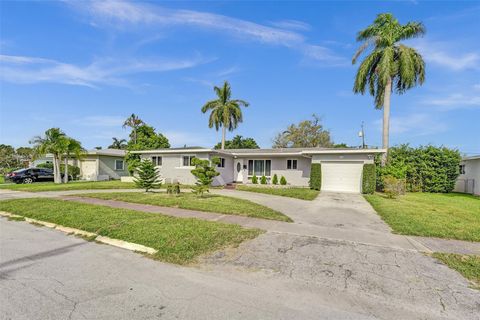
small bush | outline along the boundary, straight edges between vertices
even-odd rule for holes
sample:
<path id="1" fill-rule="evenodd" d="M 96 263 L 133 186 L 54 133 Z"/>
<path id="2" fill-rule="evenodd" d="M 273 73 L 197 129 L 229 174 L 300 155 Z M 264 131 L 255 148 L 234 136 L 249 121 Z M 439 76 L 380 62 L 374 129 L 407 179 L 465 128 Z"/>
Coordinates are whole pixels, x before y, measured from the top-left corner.
<path id="1" fill-rule="evenodd" d="M 254 175 L 251 180 L 251 183 L 254 184 L 258 184 L 258 179 L 256 175 Z"/>
<path id="2" fill-rule="evenodd" d="M 283 175 L 280 180 L 280 184 L 283 185 L 287 185 L 287 181 L 285 177 Z"/>
<path id="3" fill-rule="evenodd" d="M 362 192 L 365 194 L 373 194 L 375 190 L 376 186 L 376 171 L 375 164 L 364 164 L 363 168 L 362 181 Z"/>
<path id="4" fill-rule="evenodd" d="M 274 185 L 278 185 L 278 178 L 277 174 L 274 174 L 273 178 L 272 179 L 272 184 Z"/>
<path id="5" fill-rule="evenodd" d="M 220 162 L 220 158 L 215 157 L 210 160 L 212 161 L 197 159 L 199 158 L 193 158 L 192 163 L 196 168 L 190 171 L 196 178 L 197 180 L 194 187 L 192 188 L 192 192 L 198 196 L 203 197 L 204 193 L 209 191 L 215 177 L 221 174 L 215 170 Z"/>
<path id="6" fill-rule="evenodd" d="M 384 191 L 388 198 L 395 198 L 399 196 L 400 195 L 404 195 L 405 193 L 406 186 L 405 179 L 399 179 L 395 177 L 391 176 L 384 176 L 383 179 Z"/>
<path id="7" fill-rule="evenodd" d="M 311 189 L 316 190 L 321 190 L 321 178 L 322 180 L 321 171 L 321 164 L 319 163 L 312 163 L 311 168 L 310 178 L 309 185 Z"/>
<path id="8" fill-rule="evenodd" d="M 260 182 L 262 185 L 266 185 L 267 184 L 267 180 L 266 176 L 263 175 L 260 180 Z"/>
<path id="9" fill-rule="evenodd" d="M 167 187 L 167 194 L 174 195 L 179 195 L 181 191 L 180 189 L 180 185 L 178 182 L 173 184 L 168 184 Z"/>

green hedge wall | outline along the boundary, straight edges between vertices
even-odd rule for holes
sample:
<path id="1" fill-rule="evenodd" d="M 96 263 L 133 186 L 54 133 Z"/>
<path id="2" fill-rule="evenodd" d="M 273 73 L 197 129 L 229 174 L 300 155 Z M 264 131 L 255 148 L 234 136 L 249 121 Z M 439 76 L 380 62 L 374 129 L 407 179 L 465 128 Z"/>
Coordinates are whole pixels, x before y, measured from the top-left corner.
<path id="1" fill-rule="evenodd" d="M 321 190 L 321 182 L 322 178 L 321 173 L 321 164 L 319 163 L 312 163 L 310 177 L 309 185 L 311 189 L 317 190 Z"/>
<path id="2" fill-rule="evenodd" d="M 362 193 L 367 194 L 373 194 L 376 188 L 376 168 L 375 164 L 364 164 L 363 168 L 362 181 Z"/>
<path id="3" fill-rule="evenodd" d="M 377 164 L 377 190 L 383 190 L 383 177 L 388 176 L 392 176 L 398 179 L 405 179 L 406 183 L 406 190 L 410 192 L 451 192 L 454 188 L 456 179 L 459 173 L 459 165 L 461 160 L 461 156 L 459 151 L 455 149 L 450 149 L 442 146 L 438 147 L 430 145 L 413 148 L 406 144 L 390 148 L 389 150 L 387 166 L 382 167 Z"/>

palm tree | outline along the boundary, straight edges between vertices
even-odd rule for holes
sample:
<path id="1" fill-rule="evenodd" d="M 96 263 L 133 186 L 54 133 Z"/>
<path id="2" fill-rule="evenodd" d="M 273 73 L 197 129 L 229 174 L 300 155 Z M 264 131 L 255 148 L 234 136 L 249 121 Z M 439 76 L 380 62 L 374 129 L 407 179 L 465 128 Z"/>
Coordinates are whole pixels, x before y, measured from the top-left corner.
<path id="1" fill-rule="evenodd" d="M 38 136 L 34 137 L 29 143 L 34 144 L 34 150 L 36 155 L 44 155 L 50 152 L 53 156 L 54 183 L 61 183 L 60 166 L 60 160 L 63 153 L 64 153 L 66 136 L 59 128 L 49 128 L 45 133 L 45 137 Z"/>
<path id="2" fill-rule="evenodd" d="M 373 50 L 360 64 L 355 80 L 353 92 L 364 94 L 367 89 L 375 99 L 375 107 L 383 110 L 383 128 L 382 147 L 388 151 L 389 143 L 389 126 L 391 93 L 394 89 L 397 94 L 403 94 L 409 89 L 419 84 L 422 85 L 425 79 L 425 64 L 420 54 L 414 49 L 399 43 L 401 41 L 417 37 L 425 34 L 425 26 L 419 22 L 409 22 L 402 26 L 391 13 L 378 14 L 373 24 L 358 33 L 357 40 L 363 43 L 352 59 L 352 64 L 355 64 L 359 56 L 371 46 Z M 387 163 L 387 153 L 382 156 L 382 167 Z"/>
<path id="3" fill-rule="evenodd" d="M 126 139 L 119 139 L 115 137 L 113 137 L 112 140 L 113 140 L 112 143 L 108 148 L 113 149 L 126 149 L 127 144 L 125 143 L 127 142 Z"/>
<path id="4" fill-rule="evenodd" d="M 225 81 L 222 88 L 215 86 L 214 90 L 218 98 L 215 100 L 208 101 L 201 109 L 202 113 L 205 113 L 211 109 L 209 120 L 209 128 L 215 127 L 217 131 L 222 127 L 222 137 L 221 150 L 225 149 L 226 130 L 233 131 L 243 120 L 242 112 L 240 107 L 243 106 L 248 107 L 249 103 L 243 100 L 231 100 L 231 88 L 228 82 Z"/>
<path id="5" fill-rule="evenodd" d="M 137 136 L 136 132 L 139 126 L 145 124 L 138 116 L 132 113 L 131 116 L 126 119 L 122 127 L 124 128 L 128 127 L 132 128 L 133 136 L 134 143 L 136 144 L 137 140 Z"/>
<path id="6" fill-rule="evenodd" d="M 80 142 L 79 141 L 72 138 L 67 137 L 65 138 L 64 149 L 64 175 L 63 179 L 64 179 L 63 183 L 68 183 L 68 160 L 71 155 L 72 155 L 77 159 L 81 157 L 85 151 Z"/>

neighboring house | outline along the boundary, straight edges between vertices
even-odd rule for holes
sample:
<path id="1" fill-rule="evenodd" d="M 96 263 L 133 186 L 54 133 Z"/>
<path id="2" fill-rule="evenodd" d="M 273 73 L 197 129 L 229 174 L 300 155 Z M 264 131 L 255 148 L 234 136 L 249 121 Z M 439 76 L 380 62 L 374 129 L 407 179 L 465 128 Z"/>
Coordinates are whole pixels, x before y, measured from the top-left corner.
<path id="1" fill-rule="evenodd" d="M 91 150 L 86 153 L 87 154 L 79 159 L 80 175 L 80 179 L 84 180 L 95 181 L 108 180 L 115 179 L 113 180 L 119 179 L 123 176 L 127 176 L 129 175 L 126 164 L 124 159 L 126 152 L 125 150 L 113 149 L 101 149 L 99 150 Z"/>
<path id="2" fill-rule="evenodd" d="M 176 148 L 155 150 L 133 151 L 132 153 L 140 154 L 142 159 L 150 159 L 157 165 L 162 177 L 168 182 L 178 181 L 183 184 L 194 184 L 196 180 L 192 173 L 191 161 L 194 157 L 209 160 L 213 157 L 219 157 L 221 162 L 217 170 L 221 174 L 214 180 L 214 185 L 223 185 L 231 183 L 249 183 L 253 175 L 260 177 L 265 175 L 270 182 L 273 175 L 277 174 L 278 178 L 285 177 L 289 185 L 296 186 L 309 186 L 311 163 L 321 163 L 322 173 L 322 191 L 361 192 L 363 164 L 368 163 L 373 163 L 375 154 L 383 153 L 384 149 L 348 149 L 304 148 L 252 149 L 239 149 L 219 150 L 195 147 L 196 148 Z"/>
<path id="3" fill-rule="evenodd" d="M 95 181 L 119 179 L 123 176 L 127 176 L 129 175 L 124 158 L 126 154 L 126 150 L 110 149 L 102 149 L 98 150 L 91 150 L 86 152 L 86 154 L 79 159 L 69 159 L 68 163 L 74 166 L 78 166 L 80 169 L 80 174 L 79 179 L 84 180 Z M 48 154 L 43 157 L 34 160 L 31 167 L 35 167 L 43 163 L 53 163 L 53 155 Z"/>
<path id="4" fill-rule="evenodd" d="M 475 155 L 477 156 L 472 156 L 463 158 L 460 164 L 460 174 L 457 179 L 454 191 L 459 192 L 480 195 L 480 155 Z"/>

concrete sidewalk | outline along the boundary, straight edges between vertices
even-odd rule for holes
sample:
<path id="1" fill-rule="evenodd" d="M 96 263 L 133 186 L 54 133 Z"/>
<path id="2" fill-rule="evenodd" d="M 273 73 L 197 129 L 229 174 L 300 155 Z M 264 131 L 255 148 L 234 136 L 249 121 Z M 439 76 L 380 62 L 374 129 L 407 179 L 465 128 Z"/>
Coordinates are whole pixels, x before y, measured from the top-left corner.
<path id="1" fill-rule="evenodd" d="M 75 196 L 61 196 L 60 198 L 64 200 L 112 207 L 167 215 L 185 218 L 196 218 L 209 221 L 214 221 L 237 224 L 249 228 L 257 228 L 271 232 L 284 233 L 305 236 L 312 236 L 326 239 L 346 241 L 364 244 L 401 249 L 410 250 L 424 251 L 428 252 L 429 250 L 408 237 L 380 232 L 360 230 L 360 231 L 336 229 L 320 226 L 305 224 L 291 223 L 233 215 L 220 214 L 169 207 L 165 207 L 112 200 L 108 200 Z"/>

